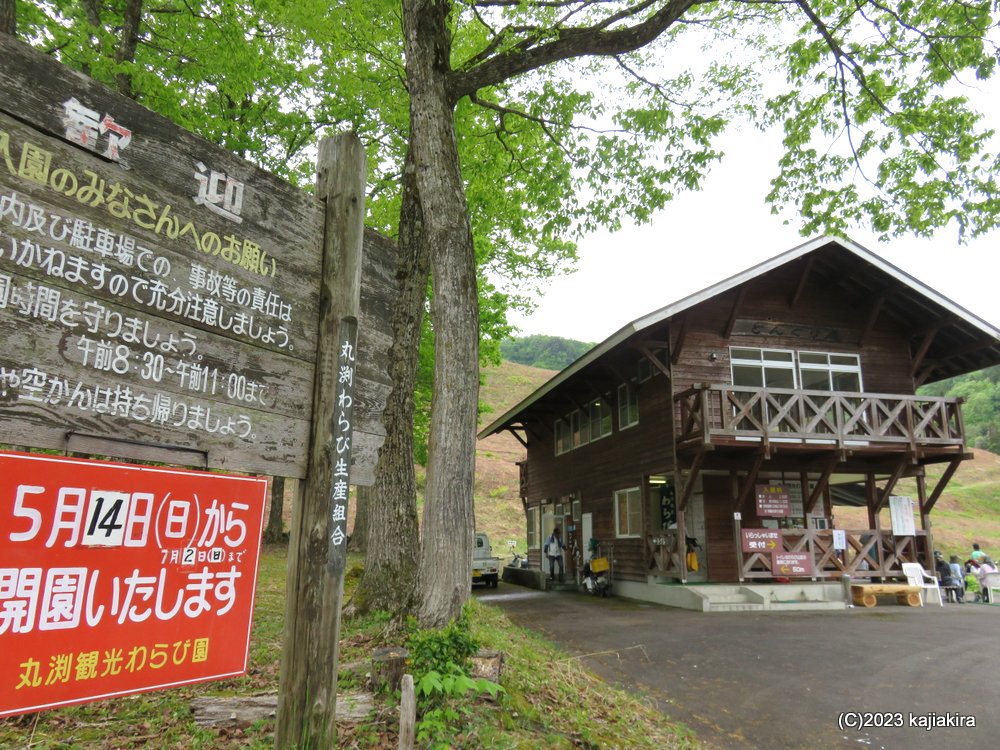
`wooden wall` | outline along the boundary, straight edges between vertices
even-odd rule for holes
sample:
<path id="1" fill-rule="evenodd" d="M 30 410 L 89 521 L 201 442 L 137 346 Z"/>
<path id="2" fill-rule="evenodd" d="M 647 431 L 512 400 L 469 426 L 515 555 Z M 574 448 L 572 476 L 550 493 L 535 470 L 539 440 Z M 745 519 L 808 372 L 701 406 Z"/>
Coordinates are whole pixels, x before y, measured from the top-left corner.
<path id="1" fill-rule="evenodd" d="M 696 383 L 731 383 L 729 348 L 737 346 L 860 354 L 864 391 L 875 393 L 913 394 L 915 390 L 911 372 L 911 355 L 906 335 L 883 321 L 877 323 L 861 347 L 857 342 L 866 326 L 871 306 L 845 296 L 844 292 L 832 290 L 818 280 L 808 283 L 793 307 L 788 306 L 801 276 L 801 268 L 794 264 L 748 282 L 736 318 L 744 320 L 776 321 L 806 326 L 835 328 L 843 341 L 810 340 L 790 337 L 733 335 L 725 339 L 724 333 L 741 290 L 733 289 L 681 313 L 689 318 L 679 361 L 672 367 L 675 391 L 679 392 Z M 680 324 L 680 315 L 672 327 L 672 339 L 676 346 Z M 717 358 L 712 362 L 710 356 L 713 352 Z"/>
<path id="2" fill-rule="evenodd" d="M 617 578 L 644 580 L 647 563 L 645 533 L 648 500 L 643 498 L 644 534 L 639 538 L 615 539 L 614 491 L 643 486 L 646 475 L 673 471 L 672 392 L 668 381 L 661 373 L 638 385 L 639 423 L 624 430 L 618 426 L 617 391 L 620 381 L 610 378 L 599 383 L 598 388 L 605 393 L 613 392 L 613 431 L 611 435 L 557 456 L 555 452 L 552 425 L 557 417 L 550 417 L 547 432 L 536 428 L 529 434 L 527 503 L 529 507 L 559 500 L 572 492 L 581 500 L 582 513 L 593 513 L 593 534 L 600 541 L 613 543 Z M 624 361 L 635 364 L 642 355 L 633 351 Z M 624 364 L 619 364 L 614 370 L 626 376 Z M 576 407 L 566 406 L 566 414 Z"/>

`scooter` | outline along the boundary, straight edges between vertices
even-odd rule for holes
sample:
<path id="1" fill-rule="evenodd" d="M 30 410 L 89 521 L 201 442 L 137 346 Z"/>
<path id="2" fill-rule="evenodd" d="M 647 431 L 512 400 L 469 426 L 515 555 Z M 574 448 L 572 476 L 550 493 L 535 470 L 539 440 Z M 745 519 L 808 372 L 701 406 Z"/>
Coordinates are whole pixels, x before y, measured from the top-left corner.
<path id="1" fill-rule="evenodd" d="M 599 549 L 598 545 L 592 545 L 591 550 L 593 556 L 584 565 L 582 571 L 582 582 L 588 593 L 596 596 L 607 597 L 611 592 L 611 556 L 598 556 Z"/>

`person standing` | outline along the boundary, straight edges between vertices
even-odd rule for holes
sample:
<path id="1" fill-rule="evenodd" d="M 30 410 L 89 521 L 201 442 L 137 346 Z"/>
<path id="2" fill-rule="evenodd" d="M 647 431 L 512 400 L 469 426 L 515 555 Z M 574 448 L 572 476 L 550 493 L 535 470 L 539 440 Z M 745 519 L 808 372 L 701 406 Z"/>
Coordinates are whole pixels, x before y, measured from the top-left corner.
<path id="1" fill-rule="evenodd" d="M 563 553 L 565 546 L 561 538 L 561 531 L 560 527 L 556 526 L 545 544 L 544 552 L 549 561 L 549 581 L 555 580 L 557 565 L 559 570 L 558 580 L 561 584 L 564 580 Z"/>
<path id="2" fill-rule="evenodd" d="M 951 577 L 957 582 L 957 600 L 960 604 L 964 602 L 965 585 L 964 574 L 960 560 L 958 555 L 951 555 L 949 559 L 949 568 L 951 573 Z"/>

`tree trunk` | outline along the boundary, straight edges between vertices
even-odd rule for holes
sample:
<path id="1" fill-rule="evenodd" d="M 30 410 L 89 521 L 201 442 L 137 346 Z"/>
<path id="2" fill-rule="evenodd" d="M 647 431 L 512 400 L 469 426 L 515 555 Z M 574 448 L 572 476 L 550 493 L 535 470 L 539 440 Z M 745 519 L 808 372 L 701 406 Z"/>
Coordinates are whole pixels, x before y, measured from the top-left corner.
<path id="1" fill-rule="evenodd" d="M 355 506 L 353 526 L 350 535 L 350 551 L 364 555 L 367 549 L 368 519 L 372 492 L 369 486 L 355 486 Z"/>
<path id="2" fill-rule="evenodd" d="M 135 57 L 139 36 L 139 32 L 142 16 L 143 0 L 128 0 L 125 6 L 119 44 L 115 54 L 116 63 L 135 62 Z M 133 88 L 132 74 L 123 72 L 115 75 L 117 91 L 121 94 L 131 99 L 136 99 L 136 93 Z"/>
<path id="3" fill-rule="evenodd" d="M 471 587 L 471 555 L 474 528 L 472 499 L 476 418 L 478 399 L 478 303 L 474 251 L 454 129 L 454 103 L 448 91 L 451 42 L 447 19 L 452 4 L 446 0 L 403 0 L 404 47 L 410 103 L 412 155 L 426 241 L 432 250 L 431 267 L 433 282 L 432 320 L 435 333 L 435 367 L 419 578 L 421 601 L 418 614 L 423 627 L 440 627 L 458 615 Z"/>
<path id="4" fill-rule="evenodd" d="M 424 238 L 419 199 L 416 192 L 415 172 L 408 157 L 403 177 L 397 278 L 399 298 L 393 314 L 393 341 L 389 353 L 389 375 L 393 385 L 382 414 L 387 437 L 380 450 L 368 509 L 365 568 L 349 607 L 350 616 L 377 610 L 391 611 L 400 621 L 413 611 L 419 551 L 419 537 L 416 507 L 416 480 L 413 462 L 413 440 L 414 393 L 419 356 L 420 334 L 429 275 L 429 250 Z"/>
<path id="5" fill-rule="evenodd" d="M 5 33 L 12 36 L 16 36 L 16 0 L 0 0 L 0 33 Z"/>
<path id="6" fill-rule="evenodd" d="M 283 511 L 285 484 L 285 477 L 272 477 L 268 523 L 263 535 L 264 543 L 279 543 L 284 542 Z"/>

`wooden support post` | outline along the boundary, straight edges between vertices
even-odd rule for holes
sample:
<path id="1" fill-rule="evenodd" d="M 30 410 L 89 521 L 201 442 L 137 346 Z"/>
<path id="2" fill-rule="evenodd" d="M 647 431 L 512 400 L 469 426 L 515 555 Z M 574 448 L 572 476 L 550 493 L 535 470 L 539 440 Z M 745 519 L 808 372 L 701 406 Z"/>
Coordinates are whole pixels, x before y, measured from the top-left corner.
<path id="1" fill-rule="evenodd" d="M 927 570 L 934 572 L 934 561 L 933 554 L 934 548 L 932 528 L 927 502 L 926 479 L 924 475 L 918 475 L 916 479 L 918 498 L 918 505 L 920 513 L 921 525 L 926 535 L 926 561 L 920 561 Z"/>
<path id="2" fill-rule="evenodd" d="M 359 316 L 360 280 L 366 170 L 365 152 L 356 134 L 346 134 L 321 141 L 318 166 L 317 196 L 326 203 L 322 273 L 319 306 L 320 312 L 308 470 L 300 501 L 294 505 L 286 583 L 286 611 L 275 744 L 276 749 L 318 750 L 336 746 L 336 696 L 343 572 L 328 569 L 330 549 L 330 507 L 334 485 L 334 444 L 339 336 L 342 319 Z"/>
<path id="3" fill-rule="evenodd" d="M 680 577 L 681 583 L 686 583 L 688 578 L 689 571 L 687 563 L 686 524 L 686 511 L 678 508 L 676 512 L 676 525 L 678 537 L 677 538 L 676 547 L 680 560 Z"/>
<path id="4" fill-rule="evenodd" d="M 401 687 L 400 722 L 398 750 L 413 750 L 415 741 L 416 706 L 413 676 L 406 673 L 402 678 Z"/>

